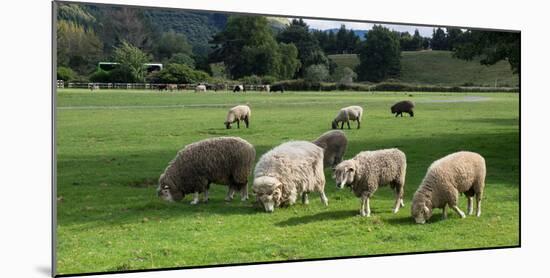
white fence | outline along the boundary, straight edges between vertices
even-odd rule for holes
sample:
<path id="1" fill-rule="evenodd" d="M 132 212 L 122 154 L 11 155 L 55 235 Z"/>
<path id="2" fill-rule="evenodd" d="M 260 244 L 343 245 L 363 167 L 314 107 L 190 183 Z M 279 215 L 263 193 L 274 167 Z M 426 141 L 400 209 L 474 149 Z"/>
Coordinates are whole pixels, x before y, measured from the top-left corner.
<path id="1" fill-rule="evenodd" d="M 205 83 L 197 84 L 164 84 L 142 83 L 101 83 L 69 82 L 65 82 L 62 80 L 57 80 L 57 88 L 77 88 L 94 90 L 99 89 L 129 89 L 136 90 L 134 89 L 151 90 L 194 90 L 197 85 L 205 85 L 207 89 L 216 91 L 220 90 L 224 91 L 233 89 L 236 84 L 203 84 Z M 265 91 L 267 86 L 268 85 L 245 85 L 245 90 L 254 91 Z"/>

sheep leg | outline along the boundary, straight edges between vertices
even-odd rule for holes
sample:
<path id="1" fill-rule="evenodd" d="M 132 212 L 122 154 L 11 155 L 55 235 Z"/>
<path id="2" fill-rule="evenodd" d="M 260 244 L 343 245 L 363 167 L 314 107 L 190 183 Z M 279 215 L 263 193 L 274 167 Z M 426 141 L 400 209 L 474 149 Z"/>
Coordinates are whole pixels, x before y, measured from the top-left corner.
<path id="1" fill-rule="evenodd" d="M 203 194 L 203 202 L 206 203 L 208 202 L 209 198 L 209 196 L 208 189 L 206 189 Z"/>
<path id="2" fill-rule="evenodd" d="M 468 196 L 467 199 L 467 213 L 468 215 L 472 215 L 473 213 L 473 196 Z"/>
<path id="3" fill-rule="evenodd" d="M 482 195 L 481 193 L 477 193 L 476 196 L 476 216 L 479 217 L 480 217 L 481 213 L 481 203 Z"/>
<path id="4" fill-rule="evenodd" d="M 246 183 L 242 188 L 240 194 L 241 192 L 241 201 L 245 201 L 249 199 L 248 192 L 248 188 Z"/>
<path id="5" fill-rule="evenodd" d="M 199 192 L 195 192 L 194 195 L 193 199 L 190 203 L 191 205 L 195 205 L 199 203 Z"/>
<path id="6" fill-rule="evenodd" d="M 357 120 L 358 125 L 357 123 L 357 129 L 361 129 L 360 128 L 361 123 L 360 120 Z"/>
<path id="7" fill-rule="evenodd" d="M 234 192 L 235 192 L 234 188 L 230 186 L 227 194 L 225 198 L 225 201 L 231 201 L 233 200 Z"/>
<path id="8" fill-rule="evenodd" d="M 328 199 L 323 191 L 321 192 L 320 193 L 321 202 L 326 206 L 328 206 Z"/>
<path id="9" fill-rule="evenodd" d="M 369 198 L 368 196 L 364 196 L 362 199 L 362 204 L 360 214 L 362 216 L 370 217 L 370 213 L 371 213 L 370 209 Z"/>
<path id="10" fill-rule="evenodd" d="M 394 206 L 393 213 L 397 213 L 399 210 L 399 208 L 404 207 L 403 196 L 403 186 L 400 184 L 402 183 L 396 183 L 395 188 L 395 202 Z"/>
<path id="11" fill-rule="evenodd" d="M 240 128 L 240 120 L 237 120 L 237 127 Z"/>
<path id="12" fill-rule="evenodd" d="M 447 219 L 447 207 L 446 205 L 442 208 L 443 214 L 442 218 L 445 219 Z"/>
<path id="13" fill-rule="evenodd" d="M 344 127 L 344 122 L 341 122 L 341 129 L 345 128 Z"/>
<path id="14" fill-rule="evenodd" d="M 246 118 L 245 116 L 244 121 L 247 129 L 249 126 L 249 118 L 247 117 Z"/>
<path id="15" fill-rule="evenodd" d="M 307 205 L 308 203 L 309 205 L 308 194 L 307 192 L 303 192 L 302 195 L 302 203 Z"/>
<path id="16" fill-rule="evenodd" d="M 349 130 L 350 129 L 351 129 L 349 120 L 347 121 L 346 122 Z"/>
<path id="17" fill-rule="evenodd" d="M 466 216 L 463 211 L 460 210 L 457 205 L 454 205 L 450 207 L 462 218 L 465 218 Z"/>

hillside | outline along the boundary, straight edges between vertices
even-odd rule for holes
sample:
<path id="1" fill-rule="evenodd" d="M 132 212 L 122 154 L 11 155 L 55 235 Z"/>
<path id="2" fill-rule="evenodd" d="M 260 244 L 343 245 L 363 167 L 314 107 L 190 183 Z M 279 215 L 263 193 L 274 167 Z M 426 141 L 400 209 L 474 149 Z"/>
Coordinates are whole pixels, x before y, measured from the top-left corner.
<path id="1" fill-rule="evenodd" d="M 486 66 L 480 65 L 478 61 L 466 61 L 453 58 L 451 51 L 404 51 L 402 54 L 402 67 L 401 76 L 396 79 L 402 82 L 416 84 L 424 84 L 450 86 L 461 86 L 465 85 L 482 86 L 495 86 L 495 80 L 498 86 L 518 86 L 519 82 L 519 77 L 513 74 L 507 61 L 502 61 L 492 66 Z M 354 54 L 343 54 L 339 55 L 328 55 L 339 66 L 354 68 L 358 63 L 358 57 Z"/>

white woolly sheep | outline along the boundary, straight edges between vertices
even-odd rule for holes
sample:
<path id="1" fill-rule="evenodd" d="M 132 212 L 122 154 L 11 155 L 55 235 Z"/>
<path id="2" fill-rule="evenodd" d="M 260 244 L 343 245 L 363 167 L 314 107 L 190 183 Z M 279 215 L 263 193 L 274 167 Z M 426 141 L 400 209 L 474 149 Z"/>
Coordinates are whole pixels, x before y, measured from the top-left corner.
<path id="1" fill-rule="evenodd" d="M 348 142 L 344 132 L 336 130 L 326 132 L 312 142 L 320 147 L 324 149 L 324 167 L 334 167 L 341 162 L 344 156 L 347 146 Z"/>
<path id="2" fill-rule="evenodd" d="M 359 106 L 351 106 L 343 108 L 338 112 L 332 123 L 332 129 L 338 129 L 338 125 L 341 121 L 341 129 L 343 129 L 344 125 L 344 123 L 347 123 L 348 129 L 350 129 L 350 125 L 349 121 L 351 120 L 353 121 L 357 121 L 357 129 L 361 128 L 360 127 L 362 117 L 363 113 L 363 108 Z"/>
<path id="3" fill-rule="evenodd" d="M 204 202 L 208 201 L 208 190 L 211 183 L 230 186 L 226 199 L 228 201 L 232 200 L 234 192 L 237 190 L 241 192 L 241 198 L 243 201 L 248 199 L 247 186 L 249 176 L 253 167 L 256 153 L 254 147 L 246 141 L 237 137 L 220 137 L 207 139 L 185 146 L 169 164 L 159 179 L 159 186 L 157 190 L 158 196 L 167 201 L 179 201 L 187 194 L 194 193 L 194 197 L 191 204 L 197 204 L 199 201 L 199 193 L 204 193 Z"/>
<path id="4" fill-rule="evenodd" d="M 195 88 L 195 92 L 206 92 L 207 90 L 206 85 L 197 85 Z"/>
<path id="5" fill-rule="evenodd" d="M 225 120 L 224 125 L 225 125 L 227 130 L 231 128 L 231 124 L 236 122 L 237 123 L 237 127 L 240 128 L 240 121 L 244 121 L 247 129 L 249 127 L 249 123 L 251 115 L 251 109 L 246 105 L 239 105 L 234 107 L 229 110 Z"/>
<path id="6" fill-rule="evenodd" d="M 447 218 L 447 213 L 446 209 L 447 205 L 463 218 L 466 216 L 458 207 L 458 200 L 460 193 L 464 193 L 468 199 L 468 204 L 467 211 L 469 215 L 473 215 L 473 197 L 476 196 L 476 214 L 479 218 L 481 214 L 481 201 L 485 185 L 486 167 L 484 158 L 480 155 L 473 152 L 461 151 L 446 156 L 432 163 L 427 172 L 420 186 L 414 195 L 411 210 L 412 216 L 417 224 L 424 224 L 432 215 L 433 208 L 441 208 L 443 211 L 443 219 Z"/>
<path id="7" fill-rule="evenodd" d="M 320 193 L 321 202 L 326 206 L 328 205 L 328 200 L 324 192 L 325 180 L 323 169 L 323 149 L 310 142 L 304 141 L 291 141 L 278 146 L 263 155 L 258 162 L 254 171 L 253 191 L 255 192 L 257 201 L 268 212 L 273 212 L 275 207 L 294 205 L 298 196 L 301 196 L 303 204 L 308 204 L 308 193 L 314 191 Z"/>
<path id="8" fill-rule="evenodd" d="M 343 189 L 346 185 L 350 186 L 355 195 L 361 199 L 360 215 L 369 217 L 371 212 L 369 201 L 370 197 L 375 193 L 378 187 L 389 184 L 391 188 L 395 191 L 395 200 L 393 213 L 397 213 L 400 207 L 404 207 L 403 198 L 406 170 L 406 157 L 404 153 L 398 149 L 394 148 L 374 151 L 365 151 L 361 152 L 351 159 L 343 161 L 335 167 L 334 176 L 337 188 Z"/>

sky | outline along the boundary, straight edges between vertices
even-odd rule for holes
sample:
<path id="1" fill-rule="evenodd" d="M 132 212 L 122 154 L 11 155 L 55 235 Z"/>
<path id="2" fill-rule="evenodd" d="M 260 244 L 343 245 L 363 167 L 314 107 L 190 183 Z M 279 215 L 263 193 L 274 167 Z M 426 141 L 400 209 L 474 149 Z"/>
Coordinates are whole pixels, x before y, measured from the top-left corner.
<path id="1" fill-rule="evenodd" d="M 346 25 L 346 29 L 365 30 L 369 30 L 373 27 L 374 23 L 356 22 L 347 22 L 332 20 L 323 20 L 303 19 L 310 27 L 310 28 L 322 30 L 337 28 L 339 28 L 342 24 Z M 414 34 L 415 29 L 419 30 L 421 36 L 426 37 L 431 37 L 432 35 L 433 27 L 429 27 L 409 25 L 401 25 L 385 24 L 381 24 L 391 30 L 403 32 L 408 31 L 411 35 Z"/>

